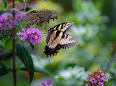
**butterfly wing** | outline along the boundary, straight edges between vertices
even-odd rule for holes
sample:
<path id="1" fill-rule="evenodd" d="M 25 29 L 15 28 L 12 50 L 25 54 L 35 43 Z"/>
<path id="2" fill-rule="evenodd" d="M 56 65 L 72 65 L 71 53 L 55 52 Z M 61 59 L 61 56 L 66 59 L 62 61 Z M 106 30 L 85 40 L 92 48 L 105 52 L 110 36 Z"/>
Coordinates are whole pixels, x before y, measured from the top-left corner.
<path id="1" fill-rule="evenodd" d="M 74 23 L 75 22 L 65 22 L 67 23 L 62 23 L 62 26 L 61 31 L 65 33 Z"/>
<path id="2" fill-rule="evenodd" d="M 70 35 L 66 33 L 65 32 L 60 42 L 61 48 L 65 49 L 68 48 L 75 46 L 78 44 L 76 40 Z"/>

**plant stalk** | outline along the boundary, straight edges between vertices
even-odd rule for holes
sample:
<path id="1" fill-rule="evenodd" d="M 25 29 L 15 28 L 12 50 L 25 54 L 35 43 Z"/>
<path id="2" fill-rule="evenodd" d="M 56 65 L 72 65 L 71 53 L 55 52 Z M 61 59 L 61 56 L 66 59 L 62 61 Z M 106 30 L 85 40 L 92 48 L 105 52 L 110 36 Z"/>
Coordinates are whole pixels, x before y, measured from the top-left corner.
<path id="1" fill-rule="evenodd" d="M 16 86 L 16 74 L 15 61 L 16 60 L 15 55 L 15 34 L 13 36 L 13 76 L 14 86 Z M 13 0 L 13 8 L 15 8 L 15 0 Z M 15 17 L 15 10 L 13 10 L 13 17 Z M 14 27 L 13 30 L 14 34 L 15 33 L 15 29 Z"/>
<path id="2" fill-rule="evenodd" d="M 24 21 L 25 12 L 26 6 L 26 2 L 24 2 L 24 10 L 23 15 L 23 19 Z"/>

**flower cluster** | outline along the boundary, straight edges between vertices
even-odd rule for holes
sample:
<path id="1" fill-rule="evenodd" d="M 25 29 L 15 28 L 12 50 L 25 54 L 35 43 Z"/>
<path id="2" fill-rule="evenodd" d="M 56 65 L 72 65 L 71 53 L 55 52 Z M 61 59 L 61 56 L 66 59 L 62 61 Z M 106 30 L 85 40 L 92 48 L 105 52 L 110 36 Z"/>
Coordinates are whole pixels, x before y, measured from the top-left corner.
<path id="1" fill-rule="evenodd" d="M 17 37 L 19 38 L 23 41 L 27 40 L 26 41 L 28 42 L 25 44 L 27 47 L 28 43 L 30 43 L 35 45 L 38 44 L 38 43 L 41 39 L 42 34 L 38 31 L 40 30 L 34 28 L 34 29 L 29 28 L 27 29 L 26 30 L 25 28 L 21 30 L 24 32 L 20 32 L 16 34 L 20 36 Z"/>
<path id="2" fill-rule="evenodd" d="M 13 17 L 12 17 L 8 19 L 4 19 L 0 21 L 0 27 L 2 31 L 6 29 L 12 29 L 17 27 L 13 24 L 15 24 L 19 22 L 19 20 Z"/>
<path id="3" fill-rule="evenodd" d="M 21 15 L 20 17 L 18 16 L 19 14 L 17 16 L 17 13 L 15 19 L 13 16 L 12 18 L 12 13 L 11 12 L 7 12 L 0 15 L 0 39 L 4 38 L 11 37 L 12 33 L 11 31 L 6 31 L 6 29 L 11 29 L 16 28 L 16 25 L 14 24 L 17 24 L 21 22 L 22 20 Z M 8 18 L 9 17 L 11 18 Z"/>
<path id="4" fill-rule="evenodd" d="M 89 77 L 87 82 L 89 82 L 84 86 L 94 86 L 92 85 L 97 86 L 104 86 L 104 82 L 108 82 L 108 80 L 102 71 L 95 71 L 97 72 L 93 72 L 93 73 L 88 75 Z"/>
<path id="5" fill-rule="evenodd" d="M 15 24 L 19 23 L 25 19 L 26 19 L 29 14 L 27 14 L 23 17 L 24 16 L 20 13 L 15 11 L 15 19 L 12 15 L 13 10 L 9 11 L 11 12 L 7 12 L 0 15 L 0 30 L 3 31 L 6 29 L 11 29 L 16 28 L 16 25 Z M 22 11 L 21 11 L 22 13 L 24 12 Z M 11 18 L 8 18 L 9 17 Z"/>
<path id="6" fill-rule="evenodd" d="M 53 19 L 54 21 L 55 17 L 57 20 L 57 13 L 55 11 L 49 10 L 39 10 L 41 11 L 37 11 L 37 13 L 33 13 L 32 15 L 28 16 L 27 21 L 28 19 L 28 23 L 26 24 L 26 28 L 29 28 L 35 26 L 41 26 L 42 23 L 49 23 L 49 20 Z"/>
<path id="7" fill-rule="evenodd" d="M 47 79 L 47 80 L 42 83 L 43 84 L 39 83 L 39 86 L 52 86 L 51 81 L 52 83 L 52 79 Z"/>
<path id="8" fill-rule="evenodd" d="M 7 38 L 12 36 L 12 31 L 8 31 L 5 29 L 11 29 L 16 28 L 16 25 L 14 24 L 17 24 L 21 22 L 21 18 L 15 18 L 17 17 L 13 18 L 15 17 L 8 18 L 6 17 L 10 15 L 8 14 L 10 13 L 6 14 L 7 13 L 0 15 L 0 40 L 3 38 Z"/>

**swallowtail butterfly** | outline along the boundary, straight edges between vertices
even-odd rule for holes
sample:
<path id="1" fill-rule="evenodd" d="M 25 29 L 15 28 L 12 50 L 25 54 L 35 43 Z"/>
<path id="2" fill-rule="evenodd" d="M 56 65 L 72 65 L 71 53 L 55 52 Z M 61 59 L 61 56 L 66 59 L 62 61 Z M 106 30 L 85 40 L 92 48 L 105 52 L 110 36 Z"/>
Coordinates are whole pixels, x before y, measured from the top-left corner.
<path id="1" fill-rule="evenodd" d="M 57 25 L 52 28 L 48 29 L 46 40 L 46 44 L 47 42 L 44 53 L 48 56 L 46 57 L 50 57 L 52 55 L 56 55 L 62 47 L 62 49 L 64 49 L 72 47 L 77 45 L 77 41 L 70 35 L 67 33 L 66 32 L 69 28 L 71 26 L 75 23 L 73 22 L 65 22 L 67 23 L 62 23 Z"/>

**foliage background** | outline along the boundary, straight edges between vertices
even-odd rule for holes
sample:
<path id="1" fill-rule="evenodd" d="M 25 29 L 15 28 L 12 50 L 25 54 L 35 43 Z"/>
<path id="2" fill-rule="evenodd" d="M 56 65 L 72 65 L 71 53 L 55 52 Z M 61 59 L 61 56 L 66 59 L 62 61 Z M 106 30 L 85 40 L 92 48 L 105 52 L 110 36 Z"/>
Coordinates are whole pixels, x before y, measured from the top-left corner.
<path id="1" fill-rule="evenodd" d="M 43 27 L 47 29 L 43 30 L 41 29 L 39 30 L 43 33 L 42 39 L 39 44 L 35 46 L 34 51 L 30 46 L 26 47 L 29 51 L 30 52 L 33 59 L 34 65 L 39 72 L 38 71 L 34 73 L 34 78 L 31 84 L 31 86 L 36 86 L 41 82 L 48 78 L 52 78 L 53 80 L 53 86 L 84 86 L 86 82 L 87 76 L 90 73 L 97 70 L 101 70 L 105 72 L 106 75 L 109 80 L 108 83 L 105 83 L 105 86 L 115 86 L 116 84 L 116 62 L 115 64 L 116 59 L 115 52 L 112 50 L 116 48 L 111 46 L 115 45 L 116 35 L 116 0 L 47 0 L 47 3 L 43 0 L 37 0 L 35 5 L 33 7 L 33 3 L 36 1 L 30 0 L 29 3 L 32 4 L 32 7 L 39 10 L 44 8 L 47 9 L 56 10 L 58 13 L 58 19 L 54 21 L 50 21 L 49 24 L 43 25 Z M 68 33 L 74 37 L 77 40 L 78 44 L 76 47 L 64 50 L 60 50 L 60 51 L 57 55 L 52 58 L 50 58 L 50 62 L 49 63 L 49 58 L 46 59 L 46 57 L 43 52 L 46 44 L 45 40 L 46 36 L 43 32 L 46 32 L 48 28 L 63 22 L 75 22 L 75 23 L 68 31 Z M 25 71 L 18 71 L 17 74 L 17 86 L 28 86 L 29 80 L 29 76 L 27 72 Z M 10 72 L 4 76 L 0 76 L 0 86 L 10 86 L 8 85 L 13 86 L 13 80 L 12 73 Z M 0 44 L 5 46 L 5 49 L 7 49 L 7 51 L 10 51 L 12 46 L 8 46 L 12 44 L 12 42 L 11 41 L 5 42 L 5 39 L 4 42 L 0 41 Z M 16 67 L 19 68 L 24 66 L 18 58 L 16 58 Z M 8 66 L 12 66 L 12 62 L 11 58 L 7 58 L 4 63 Z M 22 0 L 16 2 L 16 4 L 21 5 L 23 5 Z M 1 0 L 0 9 L 0 10 L 4 10 L 4 8 Z M 26 23 L 23 23 L 22 26 Z M 10 0 L 8 0 L 9 2 L 10 4 Z"/>

